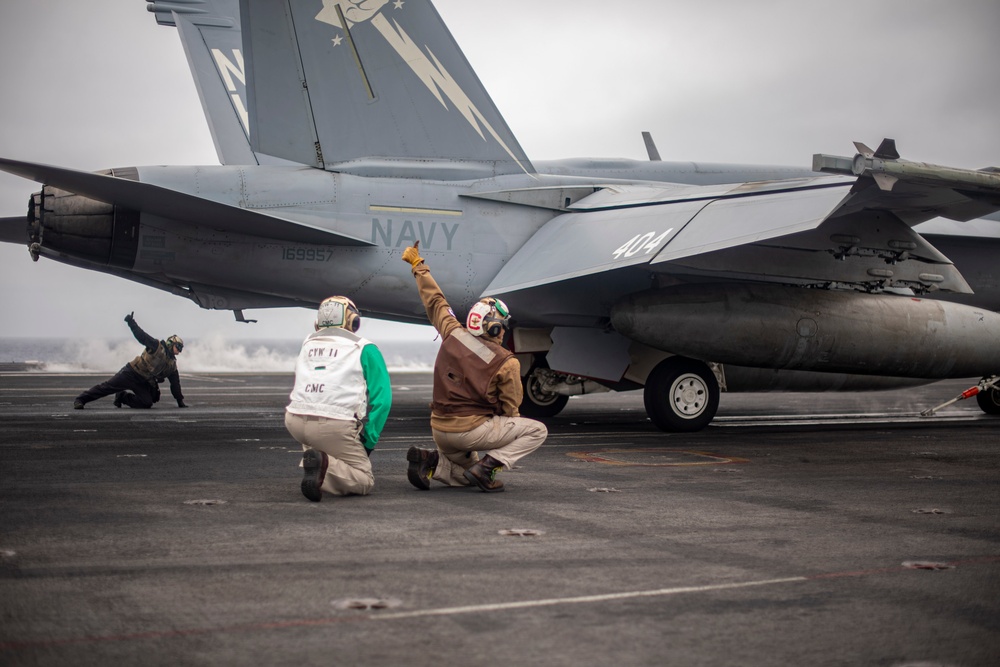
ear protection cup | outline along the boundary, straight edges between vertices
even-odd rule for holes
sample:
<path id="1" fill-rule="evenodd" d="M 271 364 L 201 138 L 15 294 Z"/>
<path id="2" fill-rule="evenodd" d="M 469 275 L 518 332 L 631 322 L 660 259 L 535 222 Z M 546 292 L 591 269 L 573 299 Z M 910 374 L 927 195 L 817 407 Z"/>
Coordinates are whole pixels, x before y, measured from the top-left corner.
<path id="1" fill-rule="evenodd" d="M 348 309 L 346 321 L 344 328 L 354 333 L 355 333 L 359 330 L 361 322 L 361 318 L 359 313 L 355 307 L 354 309 L 353 304 Z"/>

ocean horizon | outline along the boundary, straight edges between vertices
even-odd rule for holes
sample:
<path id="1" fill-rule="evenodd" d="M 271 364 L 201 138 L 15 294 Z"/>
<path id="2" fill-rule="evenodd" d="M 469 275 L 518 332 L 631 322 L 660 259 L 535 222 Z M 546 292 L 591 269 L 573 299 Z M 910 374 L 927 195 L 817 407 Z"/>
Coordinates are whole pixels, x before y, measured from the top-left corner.
<path id="1" fill-rule="evenodd" d="M 29 371 L 68 373 L 113 373 L 142 352 L 142 346 L 133 338 L 11 338 L 0 338 L 0 364 L 24 364 Z M 195 372 L 281 372 L 294 373 L 295 362 L 303 339 L 228 339 L 219 334 L 196 338 L 185 338 L 185 348 L 178 361 L 180 373 Z M 390 372 L 424 372 L 432 370 L 439 344 L 438 340 L 389 340 L 373 341 L 380 349 Z"/>

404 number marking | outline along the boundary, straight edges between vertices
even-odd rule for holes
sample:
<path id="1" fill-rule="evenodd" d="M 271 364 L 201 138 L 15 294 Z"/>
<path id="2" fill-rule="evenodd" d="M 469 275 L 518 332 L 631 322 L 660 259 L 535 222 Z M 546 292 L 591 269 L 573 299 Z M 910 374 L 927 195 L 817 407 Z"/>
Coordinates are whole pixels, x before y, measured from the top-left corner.
<path id="1" fill-rule="evenodd" d="M 642 234 L 637 234 L 613 252 L 613 257 L 616 259 L 632 257 L 644 250 L 647 255 L 654 251 L 662 244 L 664 240 L 673 230 L 673 227 L 657 236 L 657 232 L 653 231 Z"/>

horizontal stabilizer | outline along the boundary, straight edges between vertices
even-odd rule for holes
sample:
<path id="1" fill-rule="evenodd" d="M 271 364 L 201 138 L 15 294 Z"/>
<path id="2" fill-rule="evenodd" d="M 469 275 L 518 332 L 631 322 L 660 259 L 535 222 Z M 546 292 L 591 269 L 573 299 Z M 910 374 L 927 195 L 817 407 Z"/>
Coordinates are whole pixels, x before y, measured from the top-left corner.
<path id="1" fill-rule="evenodd" d="M 107 203 L 142 212 L 222 231 L 291 242 L 351 246 L 369 246 L 374 244 L 369 241 L 248 209 L 230 205 L 139 181 L 41 164 L 24 162 L 0 158 L 0 170 Z"/>
<path id="2" fill-rule="evenodd" d="M 27 228 L 28 224 L 25 216 L 19 217 L 0 218 L 0 242 L 17 243 L 15 244 L 27 245 L 29 239 Z"/>

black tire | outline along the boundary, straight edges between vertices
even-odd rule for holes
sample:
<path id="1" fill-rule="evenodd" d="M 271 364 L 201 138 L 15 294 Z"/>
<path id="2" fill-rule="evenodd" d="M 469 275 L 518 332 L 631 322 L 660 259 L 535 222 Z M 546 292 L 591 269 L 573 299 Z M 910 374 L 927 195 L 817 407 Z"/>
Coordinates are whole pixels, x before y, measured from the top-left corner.
<path id="1" fill-rule="evenodd" d="M 519 410 L 522 416 L 538 419 L 543 419 L 553 417 L 563 410 L 568 403 L 569 397 L 564 395 L 546 392 L 542 389 L 535 371 L 540 368 L 546 368 L 543 361 L 540 365 L 535 365 L 522 379 L 523 397 Z"/>
<path id="2" fill-rule="evenodd" d="M 979 392 L 976 396 L 977 402 L 980 408 L 986 413 L 992 415 L 1000 415 L 1000 388 L 995 387 Z"/>
<path id="3" fill-rule="evenodd" d="M 644 403 L 647 414 L 656 427 L 665 432 L 692 432 L 704 429 L 714 418 L 718 409 L 720 390 L 714 374 L 705 363 L 682 357 L 670 357 L 656 366 L 647 379 L 644 390 Z"/>

